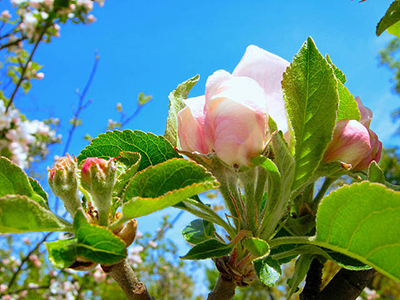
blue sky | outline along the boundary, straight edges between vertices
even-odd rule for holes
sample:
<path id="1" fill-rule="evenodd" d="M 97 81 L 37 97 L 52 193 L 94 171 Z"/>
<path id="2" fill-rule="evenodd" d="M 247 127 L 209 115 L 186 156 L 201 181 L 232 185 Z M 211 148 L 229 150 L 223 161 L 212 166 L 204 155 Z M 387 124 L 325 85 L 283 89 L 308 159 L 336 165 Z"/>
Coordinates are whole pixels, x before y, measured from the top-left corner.
<path id="1" fill-rule="evenodd" d="M 373 109 L 374 117 L 371 126 L 386 146 L 399 145 L 399 139 L 392 136 L 397 126 L 390 119 L 390 112 L 400 105 L 399 98 L 391 93 L 390 71 L 378 65 L 377 51 L 385 46 L 392 36 L 385 33 L 380 37 L 375 36 L 375 26 L 390 5 L 391 0 L 368 0 L 362 3 L 350 0 L 324 1 L 307 0 L 299 1 L 244 0 L 158 1 L 106 0 L 105 6 L 94 11 L 97 21 L 89 26 L 69 24 L 61 28 L 61 37 L 48 44 L 42 44 L 34 59 L 44 65 L 45 78 L 34 83 L 31 91 L 26 97 L 21 92 L 14 103 L 31 118 L 44 118 L 52 116 L 62 119 L 60 131 L 66 138 L 69 127 L 68 121 L 73 115 L 72 107 L 79 101 L 74 89 L 82 89 L 91 70 L 96 49 L 100 56 L 98 70 L 88 95 L 94 102 L 82 113 L 83 125 L 77 130 L 70 153 L 77 155 L 88 143 L 81 138 L 87 133 L 94 137 L 105 131 L 108 119 L 119 117 L 114 106 L 120 101 L 127 114 L 135 110 L 138 92 L 152 95 L 153 99 L 126 128 L 163 134 L 168 111 L 168 95 L 178 84 L 199 73 L 202 78 L 192 91 L 191 96 L 203 95 L 205 82 L 208 76 L 218 69 L 224 69 L 231 72 L 240 60 L 248 45 L 254 44 L 291 61 L 306 39 L 311 36 L 322 54 L 328 53 L 333 61 L 347 76 L 347 86 L 353 95 L 360 96 L 365 105 Z M 141 232 L 154 229 L 154 219 L 162 215 L 164 211 L 142 221 Z M 186 216 L 179 221 L 178 226 L 183 226 L 194 217 Z M 0 11 L 11 6 L 4 0 L 0 4 Z M 62 148 L 53 148 L 53 154 L 61 154 Z M 177 213 L 170 209 L 171 214 Z"/>

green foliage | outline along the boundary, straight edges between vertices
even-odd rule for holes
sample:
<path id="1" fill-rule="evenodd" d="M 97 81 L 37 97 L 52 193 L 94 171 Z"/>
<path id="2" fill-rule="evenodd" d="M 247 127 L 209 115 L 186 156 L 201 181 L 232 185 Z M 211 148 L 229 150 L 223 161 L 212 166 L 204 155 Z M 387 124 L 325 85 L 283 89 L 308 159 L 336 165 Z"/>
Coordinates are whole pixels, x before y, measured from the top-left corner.
<path id="1" fill-rule="evenodd" d="M 182 232 L 183 238 L 188 242 L 192 244 L 198 244 L 207 240 L 214 237 L 215 228 L 213 224 L 210 222 L 201 219 L 197 219 L 193 221 L 187 226 L 186 226 Z"/>
<path id="2" fill-rule="evenodd" d="M 385 30 L 389 30 L 390 27 L 394 25 L 400 21 L 400 1 L 398 0 L 394 0 L 388 9 L 383 17 L 377 25 L 376 29 L 376 33 L 378 36 L 382 34 Z M 389 32 L 392 33 L 393 35 L 393 32 Z"/>
<path id="3" fill-rule="evenodd" d="M 305 185 L 314 174 L 332 137 L 333 129 L 335 125 L 336 113 L 339 101 L 337 89 L 337 81 L 332 69 L 326 60 L 318 51 L 312 39 L 308 38 L 307 42 L 303 46 L 298 53 L 284 75 L 282 84 L 286 105 L 287 112 L 294 132 L 296 142 L 295 146 L 296 168 L 296 172 L 295 179 L 293 183 L 293 189 L 298 189 Z"/>
<path id="4" fill-rule="evenodd" d="M 368 180 L 371 182 L 385 184 L 385 176 L 383 172 L 376 162 L 374 160 L 370 165 L 368 171 Z"/>
<path id="5" fill-rule="evenodd" d="M 60 269 L 67 268 L 73 264 L 75 260 L 76 256 L 76 238 L 60 240 L 46 243 L 49 259 L 56 267 Z"/>
<path id="6" fill-rule="evenodd" d="M 41 206 L 48 209 L 47 197 L 43 190 L 35 180 L 29 179 L 22 169 L 20 169 L 17 165 L 13 163 L 8 159 L 4 157 L 0 157 L 0 179 L 1 183 L 0 188 L 0 196 L 11 195 L 21 195 L 26 196 L 30 199 L 36 202 Z"/>
<path id="7" fill-rule="evenodd" d="M 255 271 L 258 277 L 262 283 L 268 286 L 274 286 L 281 277 L 282 272 L 281 269 L 280 265 L 274 260 L 268 257 L 264 258 L 263 258 L 256 260 L 253 262 Z"/>
<path id="8" fill-rule="evenodd" d="M 367 182 L 345 186 L 331 193 L 324 198 L 318 209 L 316 243 L 323 247 L 334 250 L 359 260 L 375 268 L 384 274 L 395 280 L 400 280 L 400 256 L 400 247 L 399 243 L 400 237 L 400 232 L 395 224 L 399 224 L 400 208 L 400 194 L 388 189 L 381 185 Z"/>
<path id="9" fill-rule="evenodd" d="M 260 258 L 268 255 L 270 251 L 270 247 L 269 247 L 268 243 L 261 239 L 252 237 L 251 238 L 245 239 L 242 244 L 248 250 L 249 250 L 253 257 L 254 258 Z"/>
<path id="10" fill-rule="evenodd" d="M 287 296 L 288 300 L 293 294 L 297 292 L 298 288 L 298 287 L 305 277 L 315 256 L 313 255 L 305 254 L 305 255 L 298 256 L 300 257 L 296 260 L 295 266 L 294 273 L 292 278 L 288 279 L 288 285 L 290 286 L 290 290 Z"/>
<path id="11" fill-rule="evenodd" d="M 200 77 L 197 75 L 192 78 L 184 82 L 177 87 L 169 96 L 170 103 L 169 104 L 169 114 L 167 120 L 167 124 L 164 136 L 174 147 L 178 146 L 178 126 L 177 113 L 186 106 L 183 102 L 188 96 L 189 93 L 192 88 L 198 81 Z"/>
<path id="12" fill-rule="evenodd" d="M 41 206 L 36 202 L 23 195 L 7 195 L 0 198 L 0 233 L 16 233 L 29 232 L 52 231 L 71 231 L 71 224 L 55 215 L 49 210 Z"/>
<path id="13" fill-rule="evenodd" d="M 201 166 L 193 162 L 183 159 L 172 159 L 146 169 L 136 174 L 128 186 L 123 200 L 124 204 L 122 210 L 124 218 L 128 219 L 140 217 L 176 204 L 187 198 L 191 197 L 208 190 L 217 188 L 219 184 L 214 177 Z"/>
<path id="14" fill-rule="evenodd" d="M 109 159 L 111 157 L 117 158 L 122 151 L 135 152 L 139 153 L 141 156 L 141 160 L 137 171 L 139 171 L 151 166 L 158 164 L 172 158 L 180 157 L 178 153 L 173 148 L 162 136 L 157 136 L 151 133 L 145 133 L 141 131 L 134 131 L 128 130 L 120 131 L 117 130 L 105 133 L 92 140 L 91 144 L 81 151 L 81 153 L 78 157 L 78 164 L 88 157 L 96 157 L 105 159 Z"/>
<path id="15" fill-rule="evenodd" d="M 181 257 L 182 259 L 193 260 L 201 260 L 211 258 L 215 258 L 225 256 L 231 253 L 232 249 L 233 249 L 233 245 L 224 243 L 219 241 L 215 239 L 210 239 L 196 245 L 188 252 L 185 256 Z"/>

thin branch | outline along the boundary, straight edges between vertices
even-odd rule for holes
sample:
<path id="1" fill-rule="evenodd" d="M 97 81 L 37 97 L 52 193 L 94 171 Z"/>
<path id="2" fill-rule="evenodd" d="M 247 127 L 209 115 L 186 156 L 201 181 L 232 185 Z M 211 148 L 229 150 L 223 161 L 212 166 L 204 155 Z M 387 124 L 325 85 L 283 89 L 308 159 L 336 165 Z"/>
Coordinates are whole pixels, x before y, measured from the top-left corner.
<path id="1" fill-rule="evenodd" d="M 19 293 L 25 291 L 31 290 L 48 289 L 50 288 L 50 285 L 44 285 L 42 286 L 25 287 L 24 287 L 20 289 L 13 291 L 7 293 L 6 295 L 18 294 Z"/>
<path id="2" fill-rule="evenodd" d="M 1 45 L 0 46 L 0 52 L 3 48 L 4 49 L 11 46 L 16 45 L 21 42 L 27 39 L 26 37 L 21 37 L 23 38 L 20 38 L 17 40 Z"/>
<path id="3" fill-rule="evenodd" d="M 97 69 L 99 58 L 100 57 L 96 54 L 95 60 L 90 75 L 82 93 L 79 96 L 78 108 L 75 113 L 73 119 L 73 123 L 69 132 L 67 141 L 64 148 L 63 153 L 63 155 L 65 155 L 69 148 L 76 126 L 77 127 L 78 123 L 78 119 L 81 112 L 87 105 L 89 101 L 85 103 L 84 102 L 85 97 L 91 85 Z"/>
<path id="4" fill-rule="evenodd" d="M 316 297 L 320 292 L 322 281 L 322 276 L 323 264 L 316 258 L 314 258 L 307 273 L 306 282 L 302 292 L 299 296 L 299 300 L 314 300 Z"/>
<path id="5" fill-rule="evenodd" d="M 136 276 L 131 267 L 127 262 L 127 260 L 124 260 L 112 266 L 102 266 L 103 271 L 110 276 L 118 283 L 125 293 L 128 299 L 129 300 L 154 300 L 154 298 L 149 295 L 145 285 L 141 282 L 139 280 Z"/>
<path id="6" fill-rule="evenodd" d="M 124 121 L 122 122 L 121 123 L 120 129 L 126 125 L 133 119 L 138 115 L 143 106 L 144 105 L 138 105 L 138 106 L 134 113 Z"/>
<path id="7" fill-rule="evenodd" d="M 46 234 L 42 240 L 36 244 L 36 246 L 30 251 L 28 253 L 21 261 L 17 269 L 14 273 L 8 285 L 8 290 L 12 286 L 17 278 L 17 277 L 25 263 L 29 258 L 48 238 L 53 232 L 49 232 L 51 233 Z"/>
<path id="8" fill-rule="evenodd" d="M 7 105 L 5 112 L 7 113 L 10 107 L 13 102 L 15 96 L 24 79 L 25 74 L 29 64 L 31 62 L 40 42 L 41 42 L 43 37 L 45 34 L 47 30 L 52 24 L 52 20 L 50 18 L 44 26 L 42 31 L 39 36 L 39 37 L 35 43 L 34 47 L 23 69 L 22 70 L 20 77 L 16 85 Z"/>

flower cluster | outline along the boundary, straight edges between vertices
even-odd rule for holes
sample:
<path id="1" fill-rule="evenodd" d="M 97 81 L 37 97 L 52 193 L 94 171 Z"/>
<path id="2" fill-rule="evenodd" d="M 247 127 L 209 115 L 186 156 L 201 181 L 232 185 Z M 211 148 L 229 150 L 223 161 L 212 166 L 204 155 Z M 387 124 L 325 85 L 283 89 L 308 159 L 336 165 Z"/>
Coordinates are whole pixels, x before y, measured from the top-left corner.
<path id="1" fill-rule="evenodd" d="M 17 109 L 11 109 L 6 112 L 3 101 L 0 101 L 0 155 L 7 157 L 22 168 L 28 168 L 35 159 L 43 159 L 47 154 L 49 145 L 60 142 L 60 135 L 57 136 L 55 131 L 51 125 L 57 123 L 57 120 L 49 120 L 48 125 L 42 121 L 26 119 Z"/>
<path id="2" fill-rule="evenodd" d="M 208 78 L 204 96 L 187 99 L 183 102 L 187 105 L 178 113 L 178 134 L 180 146 L 183 151 L 200 154 L 208 154 L 213 153 L 229 167 L 236 169 L 241 166 L 250 164 L 251 158 L 262 153 L 270 137 L 270 131 L 268 126 L 269 116 L 277 123 L 279 129 L 285 134 L 285 138 L 290 141 L 288 130 L 289 126 L 286 114 L 281 84 L 284 72 L 289 64 L 286 60 L 255 46 L 249 46 L 244 56 L 231 75 L 222 69 L 216 72 Z M 351 165 L 352 170 L 365 170 L 373 160 L 379 161 L 382 149 L 382 145 L 377 136 L 369 127 L 372 116 L 371 111 L 363 106 L 360 99 L 356 97 L 361 117 L 360 122 L 353 120 L 342 120 L 338 121 L 333 135 L 333 139 L 326 152 L 324 158 L 325 162 L 339 161 Z"/>

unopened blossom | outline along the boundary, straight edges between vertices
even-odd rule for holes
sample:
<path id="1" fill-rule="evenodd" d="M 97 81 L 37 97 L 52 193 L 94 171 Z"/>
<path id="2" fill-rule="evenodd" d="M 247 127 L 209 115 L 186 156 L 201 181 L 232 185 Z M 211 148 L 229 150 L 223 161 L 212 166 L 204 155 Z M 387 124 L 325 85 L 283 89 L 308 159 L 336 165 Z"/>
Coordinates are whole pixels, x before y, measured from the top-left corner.
<path id="1" fill-rule="evenodd" d="M 255 46 L 249 46 L 244 56 L 232 74 L 222 70 L 216 72 L 207 79 L 205 95 L 194 98 L 190 98 L 184 101 L 186 107 L 178 113 L 178 135 L 180 146 L 183 151 L 195 152 L 203 154 L 214 152 L 223 162 L 232 167 L 236 167 L 249 164 L 250 158 L 262 152 L 269 137 L 267 133 L 268 129 L 268 116 L 272 117 L 284 133 L 288 131 L 288 125 L 281 88 L 283 73 L 289 64 L 287 61 Z"/>
<path id="2" fill-rule="evenodd" d="M 3 12 L 2 10 L 0 17 L 8 20 L 9 19 L 11 18 L 11 15 L 8 10 L 4 10 Z"/>
<path id="3" fill-rule="evenodd" d="M 91 14 L 87 16 L 87 19 L 88 23 L 92 23 L 96 21 L 96 17 L 95 19 L 94 15 Z"/>
<path id="4" fill-rule="evenodd" d="M 357 96 L 356 101 L 357 101 L 360 114 L 360 122 L 355 120 L 339 120 L 336 124 L 334 131 L 332 140 L 329 145 L 324 155 L 324 161 L 327 163 L 334 161 L 340 161 L 351 165 L 353 170 L 364 170 L 368 168 L 369 164 L 373 161 L 377 162 L 380 160 L 382 148 L 382 144 L 375 133 L 369 127 L 372 117 L 372 112 L 362 104 L 361 100 Z"/>
<path id="5" fill-rule="evenodd" d="M 44 73 L 42 72 L 40 72 L 36 74 L 36 78 L 40 80 L 44 78 Z"/>

